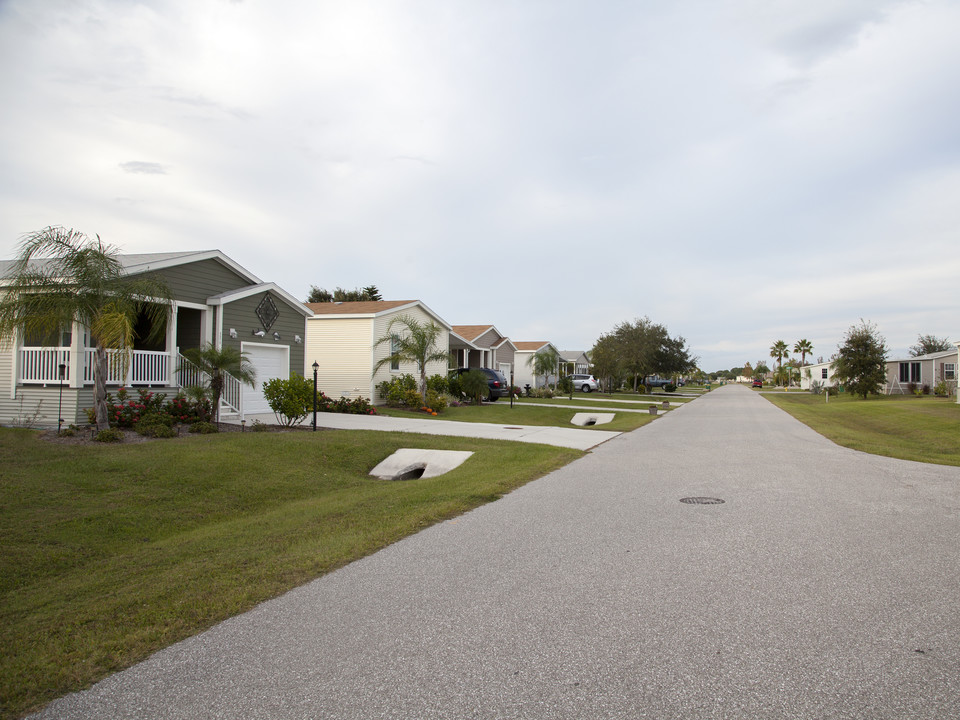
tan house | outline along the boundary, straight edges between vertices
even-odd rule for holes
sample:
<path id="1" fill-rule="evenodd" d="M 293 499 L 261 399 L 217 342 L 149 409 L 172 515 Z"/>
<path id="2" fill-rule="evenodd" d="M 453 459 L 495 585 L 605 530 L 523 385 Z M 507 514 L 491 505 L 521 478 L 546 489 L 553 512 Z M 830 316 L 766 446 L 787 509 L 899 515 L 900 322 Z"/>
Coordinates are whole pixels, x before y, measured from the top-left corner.
<path id="1" fill-rule="evenodd" d="M 886 360 L 886 394 L 903 394 L 911 392 L 913 388 L 921 389 L 926 385 L 932 392 L 941 380 L 945 383 L 950 393 L 955 393 L 957 388 L 958 350 L 953 349 L 920 356 Z"/>
<path id="2" fill-rule="evenodd" d="M 450 325 L 418 299 L 401 301 L 376 301 L 312 303 L 306 304 L 313 314 L 307 321 L 303 371 L 305 377 L 313 378 L 313 363 L 317 363 L 318 389 L 331 398 L 368 398 L 374 403 L 381 402 L 376 393 L 376 385 L 395 376 L 408 373 L 418 377 L 418 369 L 414 363 L 402 363 L 395 366 L 383 365 L 374 373 L 376 362 L 392 354 L 389 343 L 376 344 L 378 340 L 388 334 L 388 326 L 393 319 L 405 316 L 423 323 L 433 323 L 442 329 L 436 343 L 439 349 L 446 350 L 449 345 Z M 449 366 L 445 361 L 428 364 L 427 375 L 439 374 L 446 375 Z"/>
<path id="3" fill-rule="evenodd" d="M 453 325 L 450 334 L 451 363 L 453 367 L 474 368 L 486 368 L 498 370 L 509 380 L 513 368 L 516 346 L 492 325 Z"/>

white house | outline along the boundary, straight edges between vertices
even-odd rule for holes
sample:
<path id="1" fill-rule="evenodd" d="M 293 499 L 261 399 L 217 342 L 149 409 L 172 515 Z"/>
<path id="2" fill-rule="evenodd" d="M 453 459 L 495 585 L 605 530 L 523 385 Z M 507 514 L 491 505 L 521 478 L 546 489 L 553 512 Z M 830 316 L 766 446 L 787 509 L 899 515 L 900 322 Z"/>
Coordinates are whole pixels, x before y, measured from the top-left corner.
<path id="1" fill-rule="evenodd" d="M 534 377 L 532 359 L 535 354 L 546 351 L 551 349 L 559 358 L 559 352 L 553 344 L 547 341 L 518 341 L 514 343 L 516 348 L 514 359 L 515 366 L 514 373 L 514 384 L 522 389 L 527 383 L 532 387 L 539 387 L 544 385 L 544 377 Z M 557 376 L 556 370 L 545 380 L 549 384 L 555 381 Z"/>

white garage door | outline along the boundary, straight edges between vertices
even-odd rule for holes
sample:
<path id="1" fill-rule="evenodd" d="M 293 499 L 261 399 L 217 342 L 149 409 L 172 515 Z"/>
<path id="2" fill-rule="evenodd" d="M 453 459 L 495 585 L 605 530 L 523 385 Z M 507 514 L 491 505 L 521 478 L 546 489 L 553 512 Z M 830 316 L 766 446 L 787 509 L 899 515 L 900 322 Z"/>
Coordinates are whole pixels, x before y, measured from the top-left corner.
<path id="1" fill-rule="evenodd" d="M 243 385 L 243 411 L 245 415 L 272 412 L 262 393 L 262 383 L 275 378 L 289 379 L 289 349 L 284 346 L 272 346 L 243 343 L 242 349 L 256 374 L 256 383 L 254 387 Z"/>

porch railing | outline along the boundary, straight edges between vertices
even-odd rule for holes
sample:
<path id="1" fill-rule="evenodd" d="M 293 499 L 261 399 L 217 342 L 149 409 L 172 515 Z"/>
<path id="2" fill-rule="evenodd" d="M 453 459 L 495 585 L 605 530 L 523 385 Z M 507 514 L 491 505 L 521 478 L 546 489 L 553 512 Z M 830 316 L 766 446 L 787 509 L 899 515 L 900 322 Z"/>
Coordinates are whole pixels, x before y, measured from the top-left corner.
<path id="1" fill-rule="evenodd" d="M 128 363 L 124 364 L 122 354 L 114 350 L 107 350 L 108 373 L 107 384 L 123 384 L 165 386 L 169 384 L 169 353 L 153 351 L 130 351 Z M 70 348 L 21 347 L 19 351 L 19 382 L 23 384 L 55 384 L 60 382 L 59 365 L 65 365 L 63 382 L 69 383 L 71 352 Z M 83 385 L 93 384 L 96 349 L 84 348 L 81 372 Z"/>
<path id="2" fill-rule="evenodd" d="M 210 376 L 185 357 L 178 354 L 178 383 L 181 387 L 204 386 L 209 384 Z M 231 375 L 227 374 L 221 396 L 221 406 L 225 406 L 228 410 L 239 413 L 241 400 L 241 383 Z"/>

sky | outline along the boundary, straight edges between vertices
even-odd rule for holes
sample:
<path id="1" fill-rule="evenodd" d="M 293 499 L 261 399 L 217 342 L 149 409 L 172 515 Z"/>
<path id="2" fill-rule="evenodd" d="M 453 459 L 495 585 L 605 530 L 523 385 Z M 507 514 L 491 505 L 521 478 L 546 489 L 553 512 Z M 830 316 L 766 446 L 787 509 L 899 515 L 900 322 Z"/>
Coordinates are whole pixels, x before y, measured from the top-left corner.
<path id="1" fill-rule="evenodd" d="M 548 340 L 562 350 L 586 349 L 621 322 L 647 317 L 685 339 L 705 372 L 767 360 L 774 341 L 811 340 L 815 356 L 832 356 L 847 329 L 863 320 L 875 324 L 894 357 L 902 357 L 922 333 L 960 341 L 960 3 L 956 0 L 596 0 L 349 0 L 0 0 L 0 258 L 13 258 L 24 235 L 54 224 L 74 228 L 132 253 L 219 249 L 255 275 L 305 300 L 311 286 L 355 288 L 375 284 L 387 300 L 419 299 L 450 324 L 492 324 L 515 341 Z"/>

